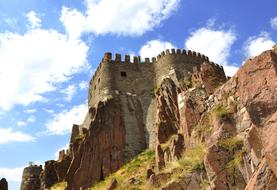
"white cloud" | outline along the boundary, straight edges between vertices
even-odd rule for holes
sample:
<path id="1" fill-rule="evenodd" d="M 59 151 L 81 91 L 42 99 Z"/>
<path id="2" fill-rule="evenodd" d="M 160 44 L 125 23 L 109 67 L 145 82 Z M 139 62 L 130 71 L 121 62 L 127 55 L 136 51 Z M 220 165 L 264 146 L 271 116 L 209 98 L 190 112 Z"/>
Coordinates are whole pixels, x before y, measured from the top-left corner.
<path id="1" fill-rule="evenodd" d="M 275 17 L 271 19 L 270 22 L 272 29 L 277 29 L 277 17 Z"/>
<path id="2" fill-rule="evenodd" d="M 22 121 L 18 121 L 17 124 L 18 127 L 26 126 L 28 124 L 26 122 Z"/>
<path id="3" fill-rule="evenodd" d="M 0 177 L 6 178 L 8 182 L 21 182 L 23 170 L 26 167 L 20 167 L 16 168 L 0 168 Z"/>
<path id="4" fill-rule="evenodd" d="M 220 64 L 227 64 L 231 46 L 234 42 L 236 40 L 236 36 L 234 32 L 230 30 L 220 30 L 214 29 L 210 27 L 203 27 L 191 33 L 191 36 L 186 40 L 185 45 L 186 49 L 190 49 L 196 51 L 197 51 L 206 55 L 213 61 Z"/>
<path id="5" fill-rule="evenodd" d="M 43 108 L 44 111 L 50 114 L 54 113 L 54 110 L 45 108 Z"/>
<path id="6" fill-rule="evenodd" d="M 235 33 L 231 30 L 218 29 L 214 27 L 214 22 L 212 23 L 208 22 L 208 26 L 200 28 L 190 34 L 190 36 L 185 42 L 185 48 L 188 49 L 199 52 L 208 56 L 210 60 L 215 62 L 224 66 L 225 73 L 229 76 L 233 76 L 238 69 L 237 67 L 229 64 L 228 61 L 232 44 L 236 41 L 236 37 Z"/>
<path id="7" fill-rule="evenodd" d="M 84 32 L 91 32 L 95 34 L 103 34 L 110 33 L 122 35 L 141 35 L 146 32 L 150 30 L 161 23 L 164 19 L 168 18 L 171 13 L 176 9 L 180 1 L 181 0 L 119 0 L 115 1 L 107 0 L 86 0 L 86 4 L 87 8 L 85 15 L 75 9 L 71 9 L 63 7 L 62 11 L 62 15 L 60 19 L 63 23 L 66 29 L 70 36 L 76 37 L 80 36 Z"/>
<path id="8" fill-rule="evenodd" d="M 148 41 L 144 46 L 142 46 L 139 52 L 142 58 L 149 57 L 149 58 L 157 56 L 160 53 L 166 49 L 170 49 L 175 48 L 175 46 L 169 42 L 157 40 L 150 40 L 152 41 Z"/>
<path id="9" fill-rule="evenodd" d="M 0 97 L 0 109 L 9 110 L 16 104 L 28 105 L 31 103 L 46 100 L 43 96 L 44 93 L 54 91 L 56 84 L 65 82 L 73 75 L 88 68 L 87 57 L 88 46 L 83 41 L 77 40 L 69 40 L 67 36 L 60 33 L 54 30 L 32 29 L 21 35 L 14 33 L 0 33 L 0 86 L 1 90 Z"/>
<path id="10" fill-rule="evenodd" d="M 235 66 L 229 65 L 225 65 L 223 66 L 224 70 L 224 71 L 226 75 L 227 76 L 231 76 L 235 75 L 239 68 Z"/>
<path id="11" fill-rule="evenodd" d="M 26 123 L 34 123 L 36 121 L 36 117 L 32 115 L 30 116 L 29 117 L 26 121 L 28 122 Z"/>
<path id="12" fill-rule="evenodd" d="M 46 124 L 47 129 L 47 133 L 49 134 L 62 135 L 71 132 L 71 131 L 73 124 L 81 124 L 83 121 L 87 112 L 87 105 L 85 104 L 80 104 L 82 105 L 75 106 L 71 109 L 69 110 L 65 110 L 55 115 L 53 119 Z"/>
<path id="13" fill-rule="evenodd" d="M 62 150 L 67 150 L 69 148 L 69 144 L 67 144 L 61 147 L 56 151 L 54 155 L 56 160 L 59 158 L 59 152 Z"/>
<path id="14" fill-rule="evenodd" d="M 88 87 L 88 82 L 86 81 L 81 81 L 78 85 L 79 89 L 81 90 L 88 89 L 89 85 Z"/>
<path id="15" fill-rule="evenodd" d="M 274 42 L 271 38 L 269 34 L 265 32 L 262 32 L 259 36 L 255 36 L 249 37 L 245 44 L 244 51 L 245 49 L 245 55 L 248 57 L 253 57 L 258 55 L 264 51 L 270 49 L 274 46 L 275 43 Z"/>
<path id="16" fill-rule="evenodd" d="M 36 121 L 36 117 L 33 115 L 32 115 L 28 117 L 26 121 L 19 121 L 17 122 L 17 126 L 20 127 L 25 126 L 30 123 L 34 123 Z"/>
<path id="17" fill-rule="evenodd" d="M 34 141 L 35 139 L 35 138 L 27 134 L 17 131 L 13 131 L 13 129 L 11 128 L 1 128 L 0 131 L 0 144 L 3 144 L 13 142 L 25 142 Z"/>
<path id="18" fill-rule="evenodd" d="M 26 113 L 30 113 L 28 114 L 33 113 L 37 112 L 37 110 L 35 109 L 28 109 L 23 111 Z"/>
<path id="19" fill-rule="evenodd" d="M 26 14 L 26 16 L 28 20 L 30 25 L 29 27 L 32 28 L 40 28 L 41 26 L 41 20 L 34 11 L 30 11 L 30 12 Z"/>
<path id="20" fill-rule="evenodd" d="M 73 84 L 74 85 L 69 85 L 64 89 L 60 92 L 64 93 L 66 95 L 65 99 L 68 101 L 71 101 L 74 95 L 77 91 L 77 89 L 75 85 Z"/>

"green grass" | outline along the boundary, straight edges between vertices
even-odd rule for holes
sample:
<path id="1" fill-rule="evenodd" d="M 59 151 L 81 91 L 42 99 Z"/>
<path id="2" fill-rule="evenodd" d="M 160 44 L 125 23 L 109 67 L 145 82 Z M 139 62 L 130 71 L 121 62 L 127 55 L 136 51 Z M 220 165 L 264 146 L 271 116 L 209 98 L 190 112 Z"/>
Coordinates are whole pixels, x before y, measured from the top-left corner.
<path id="1" fill-rule="evenodd" d="M 127 189 L 134 190 L 141 190 L 145 189 L 144 186 L 146 183 L 146 171 L 149 166 L 150 165 L 154 165 L 155 163 L 155 152 L 152 150 L 147 150 L 143 152 L 142 152 L 128 163 L 126 163 L 123 167 L 113 174 L 112 174 L 103 180 L 103 181 L 99 182 L 92 187 L 91 190 L 106 190 L 112 179 L 116 179 L 118 183 L 117 190 L 123 190 Z M 127 179 L 134 178 L 134 183 L 129 183 Z"/>
<path id="2" fill-rule="evenodd" d="M 220 141 L 219 141 L 218 145 L 219 147 L 224 149 L 228 151 L 232 151 L 233 152 L 237 150 L 241 150 L 243 146 L 243 140 L 239 139 L 241 138 L 235 137 L 231 137 L 233 138 L 227 138 Z"/>
<path id="3" fill-rule="evenodd" d="M 67 184 L 67 182 L 60 182 L 58 183 L 53 186 L 52 186 L 50 190 L 64 190 L 66 188 Z"/>
<path id="4" fill-rule="evenodd" d="M 215 106 L 211 112 L 212 115 L 218 118 L 224 119 L 222 118 L 228 118 L 230 115 L 231 114 L 228 108 L 227 107 L 222 105 L 223 104 L 218 104 L 220 105 Z"/>
<path id="5" fill-rule="evenodd" d="M 197 145 L 196 145 L 192 148 L 188 150 L 184 153 L 184 155 L 178 162 L 183 169 L 189 172 L 198 171 L 203 171 L 205 167 L 204 166 L 204 157 L 207 151 L 207 148 L 205 144 L 199 144 Z"/>

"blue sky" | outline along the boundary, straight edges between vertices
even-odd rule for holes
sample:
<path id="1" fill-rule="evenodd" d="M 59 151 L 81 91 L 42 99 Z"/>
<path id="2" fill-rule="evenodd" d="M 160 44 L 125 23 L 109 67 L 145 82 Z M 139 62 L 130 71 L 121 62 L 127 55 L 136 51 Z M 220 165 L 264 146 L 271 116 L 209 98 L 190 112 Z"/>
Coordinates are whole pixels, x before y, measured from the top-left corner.
<path id="1" fill-rule="evenodd" d="M 224 66 L 226 73 L 231 77 L 247 57 L 252 57 L 267 49 L 271 48 L 277 39 L 277 1 L 273 0 L 236 0 L 230 1 L 214 0 L 210 1 L 202 0 L 90 0 L 83 1 L 75 0 L 50 1 L 46 0 L 30 0 L 22 2 L 22 0 L 0 0 L 0 152 L 0 178 L 5 177 L 9 180 L 10 190 L 18 190 L 23 168 L 31 161 L 38 163 L 42 163 L 47 160 L 56 158 L 57 151 L 68 144 L 72 123 L 80 124 L 84 119 L 87 109 L 88 83 L 99 63 L 104 52 L 110 52 L 151 57 L 156 55 L 166 48 L 183 48 L 195 50 L 207 55 L 213 61 Z"/>

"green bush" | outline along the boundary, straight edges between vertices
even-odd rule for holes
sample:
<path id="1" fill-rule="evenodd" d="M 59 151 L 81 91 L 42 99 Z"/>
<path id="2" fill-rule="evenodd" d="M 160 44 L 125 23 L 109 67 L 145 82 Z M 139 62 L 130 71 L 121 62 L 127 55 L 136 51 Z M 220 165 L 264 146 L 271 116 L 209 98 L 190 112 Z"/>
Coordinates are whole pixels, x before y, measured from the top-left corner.
<path id="1" fill-rule="evenodd" d="M 194 147 L 188 150 L 184 153 L 184 155 L 178 162 L 182 168 L 189 172 L 196 171 L 202 171 L 205 169 L 204 164 L 204 157 L 207 151 L 207 148 L 205 144 L 199 144 Z"/>
<path id="2" fill-rule="evenodd" d="M 233 152 L 237 150 L 241 150 L 243 146 L 243 140 L 239 139 L 241 138 L 235 137 L 231 137 L 233 138 L 227 138 L 220 141 L 219 141 L 218 145 L 219 147 L 224 149 L 228 151 L 232 151 Z"/>

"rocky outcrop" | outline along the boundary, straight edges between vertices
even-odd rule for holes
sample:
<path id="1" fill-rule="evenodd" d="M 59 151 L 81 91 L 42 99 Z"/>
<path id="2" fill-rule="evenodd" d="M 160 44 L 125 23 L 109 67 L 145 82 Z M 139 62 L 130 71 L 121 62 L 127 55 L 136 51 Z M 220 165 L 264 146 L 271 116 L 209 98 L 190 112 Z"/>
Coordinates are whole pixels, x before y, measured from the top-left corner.
<path id="1" fill-rule="evenodd" d="M 0 190 L 8 190 L 8 183 L 6 179 L 4 178 L 3 177 L 0 181 Z"/>
<path id="2" fill-rule="evenodd" d="M 42 171 L 42 166 L 32 165 L 31 163 L 31 165 L 25 168 L 24 168 L 23 172 L 21 185 L 20 190 L 39 190 L 41 188 L 40 183 L 40 175 Z"/>
<path id="3" fill-rule="evenodd" d="M 108 189 L 121 188 L 121 183 L 137 184 L 141 185 L 142 179 L 146 180 L 146 189 L 156 188 L 165 190 L 178 189 L 217 189 L 274 190 L 277 186 L 277 150 L 276 145 L 277 131 L 277 49 L 267 51 L 256 57 L 247 61 L 240 69 L 236 75 L 227 81 L 226 77 L 222 68 L 215 64 L 206 62 L 194 68 L 192 73 L 187 73 L 185 82 L 179 77 L 172 79 L 169 75 L 164 77 L 158 87 L 154 90 L 151 111 L 156 105 L 156 115 L 151 120 L 151 125 L 155 120 L 153 130 L 156 135 L 155 158 L 143 175 L 139 173 L 124 180 L 115 179 L 109 184 Z M 90 108 L 83 124 L 73 126 L 69 150 L 60 152 L 58 161 L 47 161 L 44 170 L 41 175 L 42 188 L 47 189 L 57 182 L 66 181 L 68 190 L 86 189 L 116 171 L 124 164 L 146 148 L 147 144 L 146 120 L 145 116 L 147 111 L 141 99 L 135 94 L 116 91 L 116 95 L 107 97 L 95 106 Z M 129 169 L 140 165 L 135 158 Z"/>

